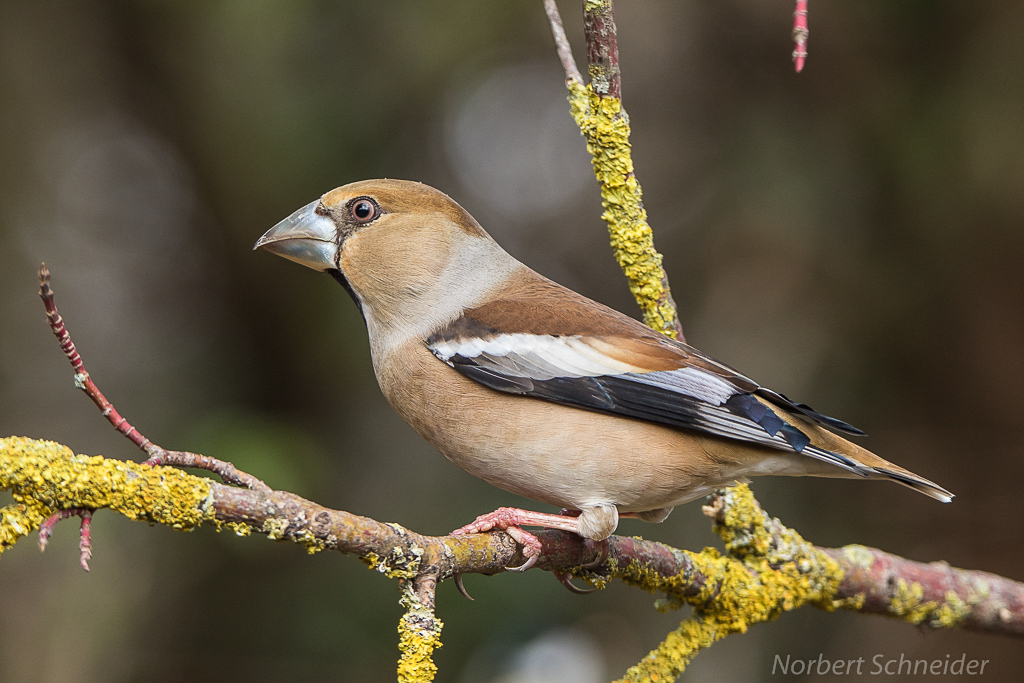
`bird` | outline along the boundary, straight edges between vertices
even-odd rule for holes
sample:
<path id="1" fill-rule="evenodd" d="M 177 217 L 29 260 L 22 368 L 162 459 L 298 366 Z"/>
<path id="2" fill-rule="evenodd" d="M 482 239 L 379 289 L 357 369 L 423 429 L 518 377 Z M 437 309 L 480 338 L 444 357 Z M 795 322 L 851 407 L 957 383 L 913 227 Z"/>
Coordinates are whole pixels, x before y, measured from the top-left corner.
<path id="1" fill-rule="evenodd" d="M 899 483 L 945 503 L 954 496 L 941 486 L 887 461 L 836 433 L 860 436 L 864 432 L 769 389 L 698 350 L 542 276 L 507 253 L 465 209 L 441 191 L 415 181 L 386 179 L 354 182 L 328 192 L 268 230 L 254 246 L 334 277 L 355 301 L 367 327 L 373 368 L 382 392 L 396 412 L 453 464 L 502 489 L 564 510 L 557 514 L 502 507 L 455 531 L 455 535 L 496 530 L 506 531 L 523 546 L 524 570 L 534 565 L 543 547 L 523 526 L 559 529 L 604 543 L 624 517 L 660 523 L 677 506 L 753 476 L 774 475 L 880 479 Z"/>

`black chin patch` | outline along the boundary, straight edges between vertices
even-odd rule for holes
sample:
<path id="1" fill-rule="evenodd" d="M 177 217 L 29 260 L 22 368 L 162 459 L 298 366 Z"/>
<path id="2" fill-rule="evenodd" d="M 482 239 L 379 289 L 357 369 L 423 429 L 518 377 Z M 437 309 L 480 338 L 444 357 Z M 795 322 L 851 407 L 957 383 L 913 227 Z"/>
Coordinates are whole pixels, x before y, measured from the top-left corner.
<path id="1" fill-rule="evenodd" d="M 329 269 L 327 272 L 339 283 L 340 283 L 355 303 L 365 323 L 365 315 L 360 299 L 343 273 L 338 269 Z"/>

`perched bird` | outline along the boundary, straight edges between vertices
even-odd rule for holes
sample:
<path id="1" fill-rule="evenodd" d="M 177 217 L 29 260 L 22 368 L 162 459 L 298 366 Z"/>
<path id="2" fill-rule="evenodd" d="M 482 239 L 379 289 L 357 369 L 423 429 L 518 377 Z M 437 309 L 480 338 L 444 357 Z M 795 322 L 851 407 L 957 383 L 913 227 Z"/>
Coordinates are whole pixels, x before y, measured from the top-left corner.
<path id="1" fill-rule="evenodd" d="M 883 479 L 895 481 L 946 503 L 953 497 L 947 490 L 887 461 L 823 428 L 856 435 L 863 432 L 766 388 L 695 349 L 657 333 L 637 321 L 541 276 L 505 252 L 464 209 L 443 193 L 417 182 L 373 179 L 346 185 L 324 195 L 273 227 L 255 245 L 334 277 L 352 296 L 366 321 L 375 373 L 385 397 L 399 414 L 454 464 L 504 490 L 566 509 L 560 515 L 501 508 L 454 533 L 505 529 L 524 545 L 525 568 L 535 563 L 541 544 L 520 525 L 564 529 L 594 540 L 607 539 L 623 516 L 660 523 L 677 506 L 749 476 L 774 475 Z"/>

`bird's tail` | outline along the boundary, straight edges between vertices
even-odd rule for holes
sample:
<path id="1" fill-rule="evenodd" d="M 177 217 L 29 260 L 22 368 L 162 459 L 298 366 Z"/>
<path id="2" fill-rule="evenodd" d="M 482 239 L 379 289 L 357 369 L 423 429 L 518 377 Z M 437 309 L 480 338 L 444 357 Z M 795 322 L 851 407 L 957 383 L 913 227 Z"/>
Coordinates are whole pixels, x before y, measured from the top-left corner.
<path id="1" fill-rule="evenodd" d="M 939 501 L 949 504 L 955 495 L 942 487 L 901 467 L 889 462 L 869 451 L 823 428 L 801 415 L 789 415 L 787 419 L 799 422 L 799 428 L 809 436 L 810 444 L 803 452 L 818 450 L 841 456 L 845 463 L 842 467 L 853 475 L 858 475 L 866 478 L 888 480 L 901 484 Z"/>
<path id="2" fill-rule="evenodd" d="M 951 502 L 954 497 L 952 493 L 940 486 L 930 481 L 901 468 L 890 465 L 885 467 L 872 467 L 868 468 L 878 478 L 889 479 L 915 490 L 930 497 L 945 503 Z"/>

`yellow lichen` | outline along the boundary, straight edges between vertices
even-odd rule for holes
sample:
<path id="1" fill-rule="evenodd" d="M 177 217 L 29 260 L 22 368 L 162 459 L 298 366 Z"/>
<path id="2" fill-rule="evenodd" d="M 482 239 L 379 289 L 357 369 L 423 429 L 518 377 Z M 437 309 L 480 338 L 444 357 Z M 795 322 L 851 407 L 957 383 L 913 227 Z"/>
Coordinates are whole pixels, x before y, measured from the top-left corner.
<path id="1" fill-rule="evenodd" d="M 745 632 L 753 624 L 773 620 L 783 613 L 809 603 L 830 611 L 838 605 L 835 597 L 843 574 L 838 564 L 802 539 L 798 533 L 769 518 L 760 508 L 746 484 L 722 493 L 722 521 L 714 527 L 725 543 L 728 555 L 724 556 L 712 547 L 698 553 L 685 553 L 695 569 L 706 578 L 697 596 L 684 596 L 682 589 L 692 584 L 692 576 L 663 577 L 631 565 L 625 568 L 626 581 L 669 594 L 669 599 L 660 603 L 663 608 L 680 606 L 684 601 L 694 607 L 694 617 L 686 620 L 643 660 L 628 671 L 623 681 L 673 681 L 696 653 L 729 634 Z"/>
<path id="2" fill-rule="evenodd" d="M 945 595 L 946 601 L 939 609 L 933 617 L 932 625 L 936 627 L 950 628 L 962 624 L 971 611 L 971 606 L 963 601 L 954 591 L 947 591 Z"/>
<path id="3" fill-rule="evenodd" d="M 945 601 L 941 604 L 935 601 L 923 601 L 924 589 L 918 582 L 908 582 L 900 577 L 897 583 L 897 591 L 890 603 L 889 608 L 892 615 L 915 624 L 927 622 L 928 626 L 949 628 L 961 624 L 970 612 L 970 606 L 953 591 L 948 591 L 945 595 Z"/>
<path id="4" fill-rule="evenodd" d="M 226 522 L 218 524 L 218 532 L 221 528 L 225 528 L 233 532 L 240 537 L 245 537 L 251 535 L 252 531 L 251 527 L 245 524 L 234 522 Z"/>
<path id="5" fill-rule="evenodd" d="M 0 439 L 0 488 L 12 491 L 15 503 L 0 510 L 0 552 L 12 545 L 21 537 L 37 528 L 50 514 L 68 508 L 111 509 L 133 520 L 143 520 L 166 525 L 179 530 L 191 530 L 204 521 L 213 521 L 210 481 L 169 467 L 154 467 L 96 456 L 75 455 L 69 448 L 53 442 L 11 437 Z"/>
<path id="6" fill-rule="evenodd" d="M 874 554 L 865 546 L 854 544 L 843 547 L 843 555 L 854 566 L 866 569 L 870 569 L 874 562 Z"/>
<path id="7" fill-rule="evenodd" d="M 857 611 L 863 608 L 866 601 L 866 595 L 863 593 L 859 593 L 853 596 L 844 598 L 834 599 L 832 602 L 831 608 L 826 611 L 834 611 L 839 609 L 843 609 Z"/>
<path id="8" fill-rule="evenodd" d="M 262 527 L 263 532 L 272 540 L 281 541 L 286 539 L 286 533 L 288 526 L 288 520 L 277 518 L 271 518 L 264 521 Z"/>
<path id="9" fill-rule="evenodd" d="M 642 202 L 641 188 L 634 175 L 630 148 L 628 119 L 617 98 L 599 96 L 591 87 L 571 82 L 568 87 L 571 113 L 586 140 L 596 177 L 600 185 L 604 210 L 602 217 L 607 224 L 615 257 L 628 279 L 630 289 L 641 308 L 646 325 L 675 338 L 677 315 L 668 295 L 661 254 L 654 249 L 653 236 Z"/>
<path id="10" fill-rule="evenodd" d="M 433 651 L 442 646 L 440 635 L 443 624 L 435 615 L 432 609 L 423 604 L 415 594 L 410 581 L 403 581 L 403 594 L 400 602 L 407 610 L 398 624 L 400 657 L 397 678 L 399 683 L 427 683 L 433 680 L 437 668 L 432 659 Z"/>
<path id="11" fill-rule="evenodd" d="M 304 547 L 308 554 L 314 554 L 327 548 L 327 543 L 323 540 L 317 537 L 313 532 L 308 529 L 300 529 L 294 536 L 298 543 Z"/>
<path id="12" fill-rule="evenodd" d="M 360 560 L 370 568 L 391 578 L 404 579 L 410 579 L 415 577 L 419 569 L 424 551 L 416 545 L 412 545 L 408 553 L 398 546 L 393 546 L 389 555 L 382 557 L 376 553 L 371 552 L 361 556 Z"/>

